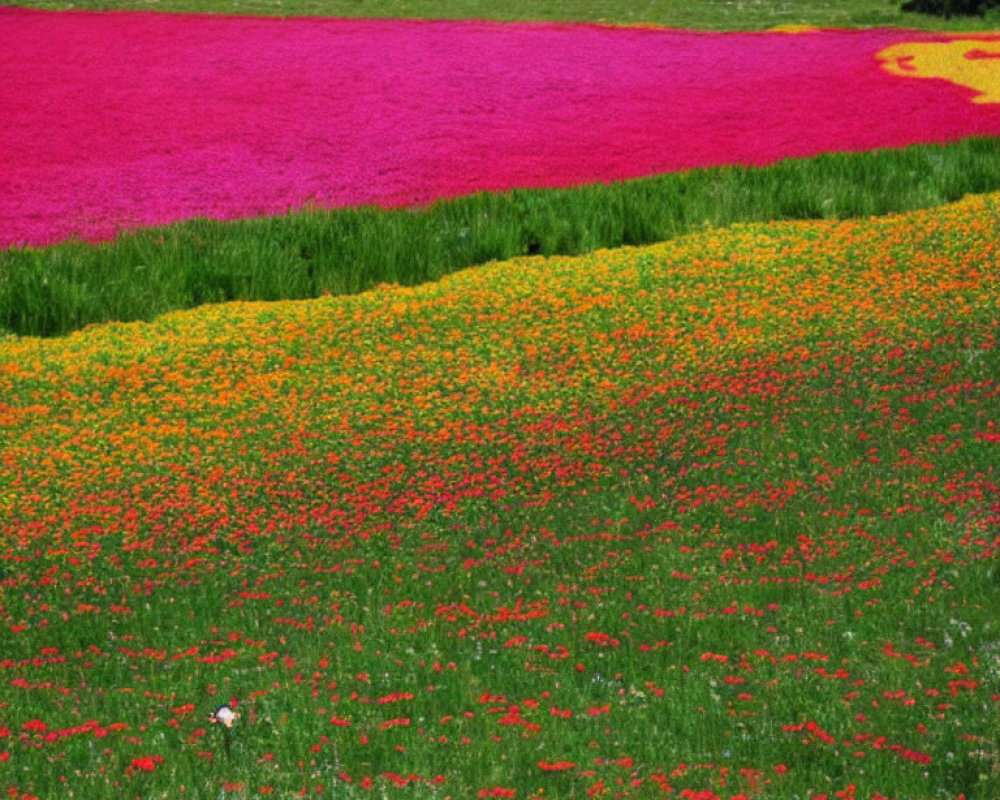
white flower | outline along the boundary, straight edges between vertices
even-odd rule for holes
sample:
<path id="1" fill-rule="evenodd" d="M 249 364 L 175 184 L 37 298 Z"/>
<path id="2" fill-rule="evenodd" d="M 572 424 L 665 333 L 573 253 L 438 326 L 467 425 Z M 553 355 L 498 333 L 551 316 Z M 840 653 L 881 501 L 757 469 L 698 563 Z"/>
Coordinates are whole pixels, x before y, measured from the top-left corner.
<path id="1" fill-rule="evenodd" d="M 236 720 L 240 717 L 240 714 L 227 705 L 222 705 L 210 714 L 208 719 L 210 723 L 216 723 L 224 725 L 227 728 L 231 729 Z"/>

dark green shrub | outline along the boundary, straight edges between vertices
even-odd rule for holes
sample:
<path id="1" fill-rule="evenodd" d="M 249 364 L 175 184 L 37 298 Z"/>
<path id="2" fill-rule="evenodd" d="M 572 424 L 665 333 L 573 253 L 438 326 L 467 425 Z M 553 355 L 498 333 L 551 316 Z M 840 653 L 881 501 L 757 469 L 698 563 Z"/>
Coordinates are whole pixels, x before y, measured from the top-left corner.
<path id="1" fill-rule="evenodd" d="M 930 14 L 948 17 L 955 15 L 983 15 L 987 9 L 1000 5 L 1000 0 L 908 0 L 901 5 L 902 11 Z"/>

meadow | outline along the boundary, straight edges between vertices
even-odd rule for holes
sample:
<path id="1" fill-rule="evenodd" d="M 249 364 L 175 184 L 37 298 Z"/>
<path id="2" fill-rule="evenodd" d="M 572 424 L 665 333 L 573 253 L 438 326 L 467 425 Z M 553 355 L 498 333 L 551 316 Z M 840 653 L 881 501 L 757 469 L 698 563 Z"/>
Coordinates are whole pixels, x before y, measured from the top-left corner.
<path id="1" fill-rule="evenodd" d="M 1000 775 L 996 739 L 1000 676 L 997 474 L 997 196 L 986 195 L 943 208 L 863 221 L 785 222 L 710 230 L 656 246 L 495 263 L 413 288 L 386 286 L 355 296 L 294 302 L 218 304 L 141 323 L 100 325 L 59 339 L 16 338 L 3 347 L 3 671 L 0 773 L 14 796 L 150 797 L 373 796 L 408 797 L 990 797 Z M 243 714 L 230 736 L 205 718 L 222 701 Z"/>
<path id="2" fill-rule="evenodd" d="M 785 161 L 767 168 L 723 167 L 578 189 L 481 194 L 408 210 L 349 209 L 225 223 L 199 220 L 88 243 L 0 251 L 0 393 L 0 794 L 10 798 L 582 798 L 992 800 L 1000 793 L 1000 413 L 1000 205 L 995 138 Z M 725 27 L 758 26 L 793 3 L 686 4 Z M 282 13 L 340 13 L 332 2 L 282 4 Z M 231 730 L 207 720 L 221 703 L 240 714 Z M 890 16 L 896 4 L 854 2 L 840 8 Z M 682 7 L 662 0 L 620 12 L 653 15 Z M 794 22 L 824 22 L 839 6 L 816 2 L 817 16 Z"/>

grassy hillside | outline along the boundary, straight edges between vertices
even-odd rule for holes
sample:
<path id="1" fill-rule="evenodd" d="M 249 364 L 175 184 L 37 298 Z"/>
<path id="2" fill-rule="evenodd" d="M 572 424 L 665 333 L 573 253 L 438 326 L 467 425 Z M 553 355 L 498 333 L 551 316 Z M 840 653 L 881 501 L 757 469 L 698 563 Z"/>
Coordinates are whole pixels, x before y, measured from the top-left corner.
<path id="1" fill-rule="evenodd" d="M 98 326 L 60 339 L 14 339 L 0 348 L 0 618 L 4 627 L 0 690 L 0 783 L 16 797 L 578 797 L 991 797 L 1000 766 L 995 735 L 1000 689 L 997 451 L 1000 196 L 990 195 L 940 209 L 861 221 L 788 222 L 709 230 L 660 245 L 565 257 L 517 259 L 447 276 L 437 283 L 300 302 L 223 304 L 164 316 L 154 322 Z M 225 701 L 242 714 L 231 731 L 205 722 L 208 712 Z"/>

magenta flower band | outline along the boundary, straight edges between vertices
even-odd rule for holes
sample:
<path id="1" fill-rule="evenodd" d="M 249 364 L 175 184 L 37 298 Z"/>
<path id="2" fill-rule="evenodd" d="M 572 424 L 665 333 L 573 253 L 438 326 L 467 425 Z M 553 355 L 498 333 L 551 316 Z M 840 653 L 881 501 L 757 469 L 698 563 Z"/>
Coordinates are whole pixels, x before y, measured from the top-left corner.
<path id="1" fill-rule="evenodd" d="M 286 213 L 289 209 L 362 205 L 405 206 L 477 192 L 607 182 L 718 164 L 766 165 L 782 159 L 1000 134 L 1000 37 L 932 34 L 896 30 L 711 33 L 574 24 L 286 19 L 131 13 L 49 12 L 0 7 L 0 247 L 50 244 L 73 237 L 99 241 L 126 229 L 200 217 L 227 219 Z"/>

